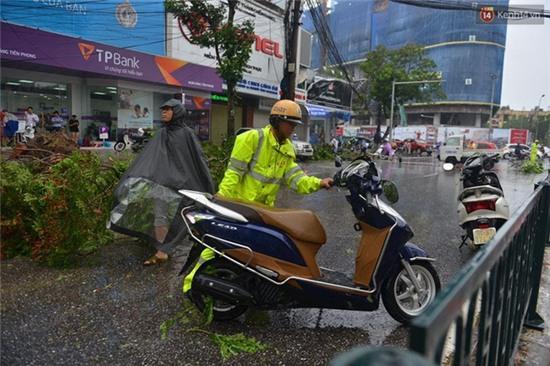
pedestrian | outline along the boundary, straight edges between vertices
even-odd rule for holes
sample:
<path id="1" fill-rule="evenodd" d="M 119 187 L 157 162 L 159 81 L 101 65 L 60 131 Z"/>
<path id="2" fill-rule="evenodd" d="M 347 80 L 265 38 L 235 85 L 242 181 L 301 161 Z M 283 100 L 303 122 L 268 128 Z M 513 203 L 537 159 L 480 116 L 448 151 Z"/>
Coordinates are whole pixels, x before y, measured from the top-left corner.
<path id="1" fill-rule="evenodd" d="M 296 158 L 292 143 L 289 139 L 297 125 L 302 125 L 302 117 L 301 110 L 298 104 L 290 100 L 280 100 L 272 107 L 268 126 L 262 129 L 254 129 L 238 135 L 235 141 L 228 167 L 220 184 L 218 195 L 225 198 L 243 200 L 274 206 L 276 197 L 282 183 L 300 194 L 310 194 L 322 188 L 330 188 L 333 182 L 332 178 L 320 179 L 316 177 L 306 175 L 296 162 Z"/>
<path id="2" fill-rule="evenodd" d="M 74 113 L 69 121 L 69 131 L 71 135 L 71 139 L 76 143 L 78 143 L 79 133 L 79 122 L 76 115 Z"/>
<path id="3" fill-rule="evenodd" d="M 337 154 L 338 152 L 339 141 L 337 140 L 335 136 L 331 139 L 330 144 L 332 146 L 334 154 Z"/>
<path id="4" fill-rule="evenodd" d="M 186 203 L 177 191 L 183 189 L 214 193 L 214 185 L 198 139 L 194 133 L 185 123 L 186 112 L 181 102 L 175 99 L 170 99 L 161 106 L 161 116 L 162 126 L 145 146 L 125 173 L 115 191 L 116 202 L 111 214 L 109 227 L 113 230 L 129 235 L 148 239 L 156 246 L 156 252 L 142 264 L 147 265 L 159 264 L 168 260 L 175 246 L 183 242 L 187 244 L 185 226 L 179 214 Z M 188 251 L 188 245 L 181 247 Z"/>
<path id="5" fill-rule="evenodd" d="M 8 111 L 6 109 L 2 109 L 2 110 L 0 113 L 0 146 L 4 146 L 5 142 L 5 137 L 4 130 L 7 125 L 8 118 L 7 113 L 8 115 Z"/>
<path id="6" fill-rule="evenodd" d="M 539 142 L 538 139 L 532 143 L 530 153 L 530 161 L 532 162 L 536 162 L 538 157 L 537 153 L 538 151 L 538 146 Z"/>
<path id="7" fill-rule="evenodd" d="M 34 129 L 35 127 L 39 122 L 39 118 L 34 112 L 33 114 L 33 109 L 30 105 L 25 112 L 25 127 Z"/>
<path id="8" fill-rule="evenodd" d="M 51 126 L 52 132 L 60 132 L 64 129 L 65 125 L 65 123 L 64 119 L 60 116 L 58 111 L 56 110 L 55 110 L 51 119 Z"/>

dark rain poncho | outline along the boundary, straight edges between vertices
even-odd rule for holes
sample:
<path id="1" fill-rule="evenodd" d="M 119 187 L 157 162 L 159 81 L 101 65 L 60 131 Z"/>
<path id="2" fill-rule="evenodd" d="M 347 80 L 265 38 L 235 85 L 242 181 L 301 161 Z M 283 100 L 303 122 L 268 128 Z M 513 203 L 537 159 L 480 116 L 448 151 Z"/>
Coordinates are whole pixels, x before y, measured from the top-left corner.
<path id="1" fill-rule="evenodd" d="M 182 208 L 191 203 L 176 192 L 180 189 L 186 189 L 204 192 L 214 193 L 214 187 L 206 161 L 194 132 L 184 124 L 185 110 L 179 101 L 173 99 L 164 104 L 173 108 L 174 114 L 172 120 L 157 131 L 154 137 L 137 157 L 123 176 L 115 192 L 115 204 L 112 210 L 108 226 L 111 230 L 132 236 L 147 239 L 156 244 L 157 249 L 165 251 L 172 249 L 174 245 L 181 241 L 186 233 L 186 229 L 180 214 Z M 161 244 L 155 237 L 155 226 L 168 226 L 168 233 Z"/>

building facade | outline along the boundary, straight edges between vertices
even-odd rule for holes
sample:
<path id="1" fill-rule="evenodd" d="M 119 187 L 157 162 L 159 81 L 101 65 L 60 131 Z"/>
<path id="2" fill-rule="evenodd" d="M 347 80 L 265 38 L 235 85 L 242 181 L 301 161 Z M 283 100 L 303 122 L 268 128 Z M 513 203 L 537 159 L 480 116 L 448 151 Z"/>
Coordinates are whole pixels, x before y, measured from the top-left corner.
<path id="1" fill-rule="evenodd" d="M 337 48 L 358 80 L 362 76 L 358 66 L 365 58 L 368 52 L 381 45 L 391 48 L 398 48 L 408 44 L 418 44 L 425 47 L 427 54 L 437 65 L 437 69 L 445 81 L 442 86 L 447 98 L 428 104 L 412 104 L 406 106 L 408 124 L 419 125 L 429 124 L 438 125 L 458 125 L 484 127 L 490 116 L 492 104 L 494 113 L 500 103 L 506 35 L 506 24 L 487 24 L 481 21 L 479 12 L 473 11 L 443 10 L 418 7 L 391 2 L 387 0 L 378 0 L 372 2 L 346 1 L 338 2 L 329 14 L 329 22 Z M 508 5 L 508 0 L 500 0 L 493 3 L 500 5 Z M 314 58 L 313 65 L 320 66 L 321 62 L 319 58 Z M 314 57 L 323 53 L 314 51 Z M 396 97 L 400 93 L 397 86 Z"/>

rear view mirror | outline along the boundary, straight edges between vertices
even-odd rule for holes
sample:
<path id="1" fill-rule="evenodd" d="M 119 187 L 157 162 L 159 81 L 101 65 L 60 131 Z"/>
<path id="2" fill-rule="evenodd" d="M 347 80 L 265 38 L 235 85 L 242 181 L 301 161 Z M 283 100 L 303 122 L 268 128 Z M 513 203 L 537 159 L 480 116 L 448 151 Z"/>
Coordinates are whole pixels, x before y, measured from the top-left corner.
<path id="1" fill-rule="evenodd" d="M 443 170 L 449 172 L 447 171 L 452 171 L 454 168 L 454 164 L 450 163 L 444 163 L 443 166 Z"/>
<path id="2" fill-rule="evenodd" d="M 384 195 L 389 202 L 393 204 L 399 201 L 399 195 L 397 187 L 393 182 L 384 180 L 382 183 L 382 188 Z"/>
<path id="3" fill-rule="evenodd" d="M 337 155 L 335 158 L 335 167 L 340 168 L 342 165 L 342 159 L 341 157 Z"/>

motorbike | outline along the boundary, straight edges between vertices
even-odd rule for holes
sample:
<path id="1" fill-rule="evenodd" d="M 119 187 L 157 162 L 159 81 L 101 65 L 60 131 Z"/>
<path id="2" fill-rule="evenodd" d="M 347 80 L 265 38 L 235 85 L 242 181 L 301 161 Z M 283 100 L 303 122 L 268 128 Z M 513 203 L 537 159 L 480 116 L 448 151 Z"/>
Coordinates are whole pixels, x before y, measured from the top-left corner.
<path id="1" fill-rule="evenodd" d="M 389 201 L 396 202 L 398 198 L 397 187 L 391 182 L 382 180 L 374 162 L 363 156 L 353 161 L 334 176 L 335 185 L 349 191 L 346 197 L 357 221 L 351 226 L 361 234 L 353 275 L 318 266 L 315 255 L 326 242 L 326 233 L 317 216 L 312 211 L 293 209 L 275 209 L 244 202 L 226 199 L 195 191 L 180 190 L 179 193 L 191 200 L 192 204 L 182 209 L 181 214 L 193 244 L 190 254 L 180 274 L 188 273 L 194 267 L 191 286 L 187 294 L 198 309 L 203 312 L 211 303 L 214 320 L 228 320 L 238 317 L 250 307 L 261 309 L 305 308 L 321 308 L 370 311 L 378 310 L 381 297 L 388 312 L 395 320 L 406 324 L 424 311 L 433 300 L 440 288 L 440 279 L 433 265 L 435 259 L 428 256 L 423 249 L 409 241 L 413 236 L 413 231 L 402 216 L 379 197 L 384 194 Z M 207 247 L 214 255 L 206 260 L 201 253 Z M 337 159 L 337 168 L 342 166 Z"/>
<path id="2" fill-rule="evenodd" d="M 121 152 L 127 148 L 131 148 L 133 152 L 139 152 L 146 144 L 149 140 L 149 136 L 141 127 L 135 135 L 130 135 L 129 133 L 125 133 L 114 145 L 114 151 Z"/>
<path id="3" fill-rule="evenodd" d="M 458 197 L 458 207 L 459 225 L 463 228 L 465 232 L 462 237 L 461 247 L 467 243 L 470 248 L 475 249 L 487 243 L 495 235 L 497 230 L 509 219 L 509 207 L 505 197 L 497 175 L 492 171 L 490 171 L 498 160 L 498 154 L 487 155 L 483 154 L 470 157 L 465 161 L 461 175 L 462 189 Z"/>

